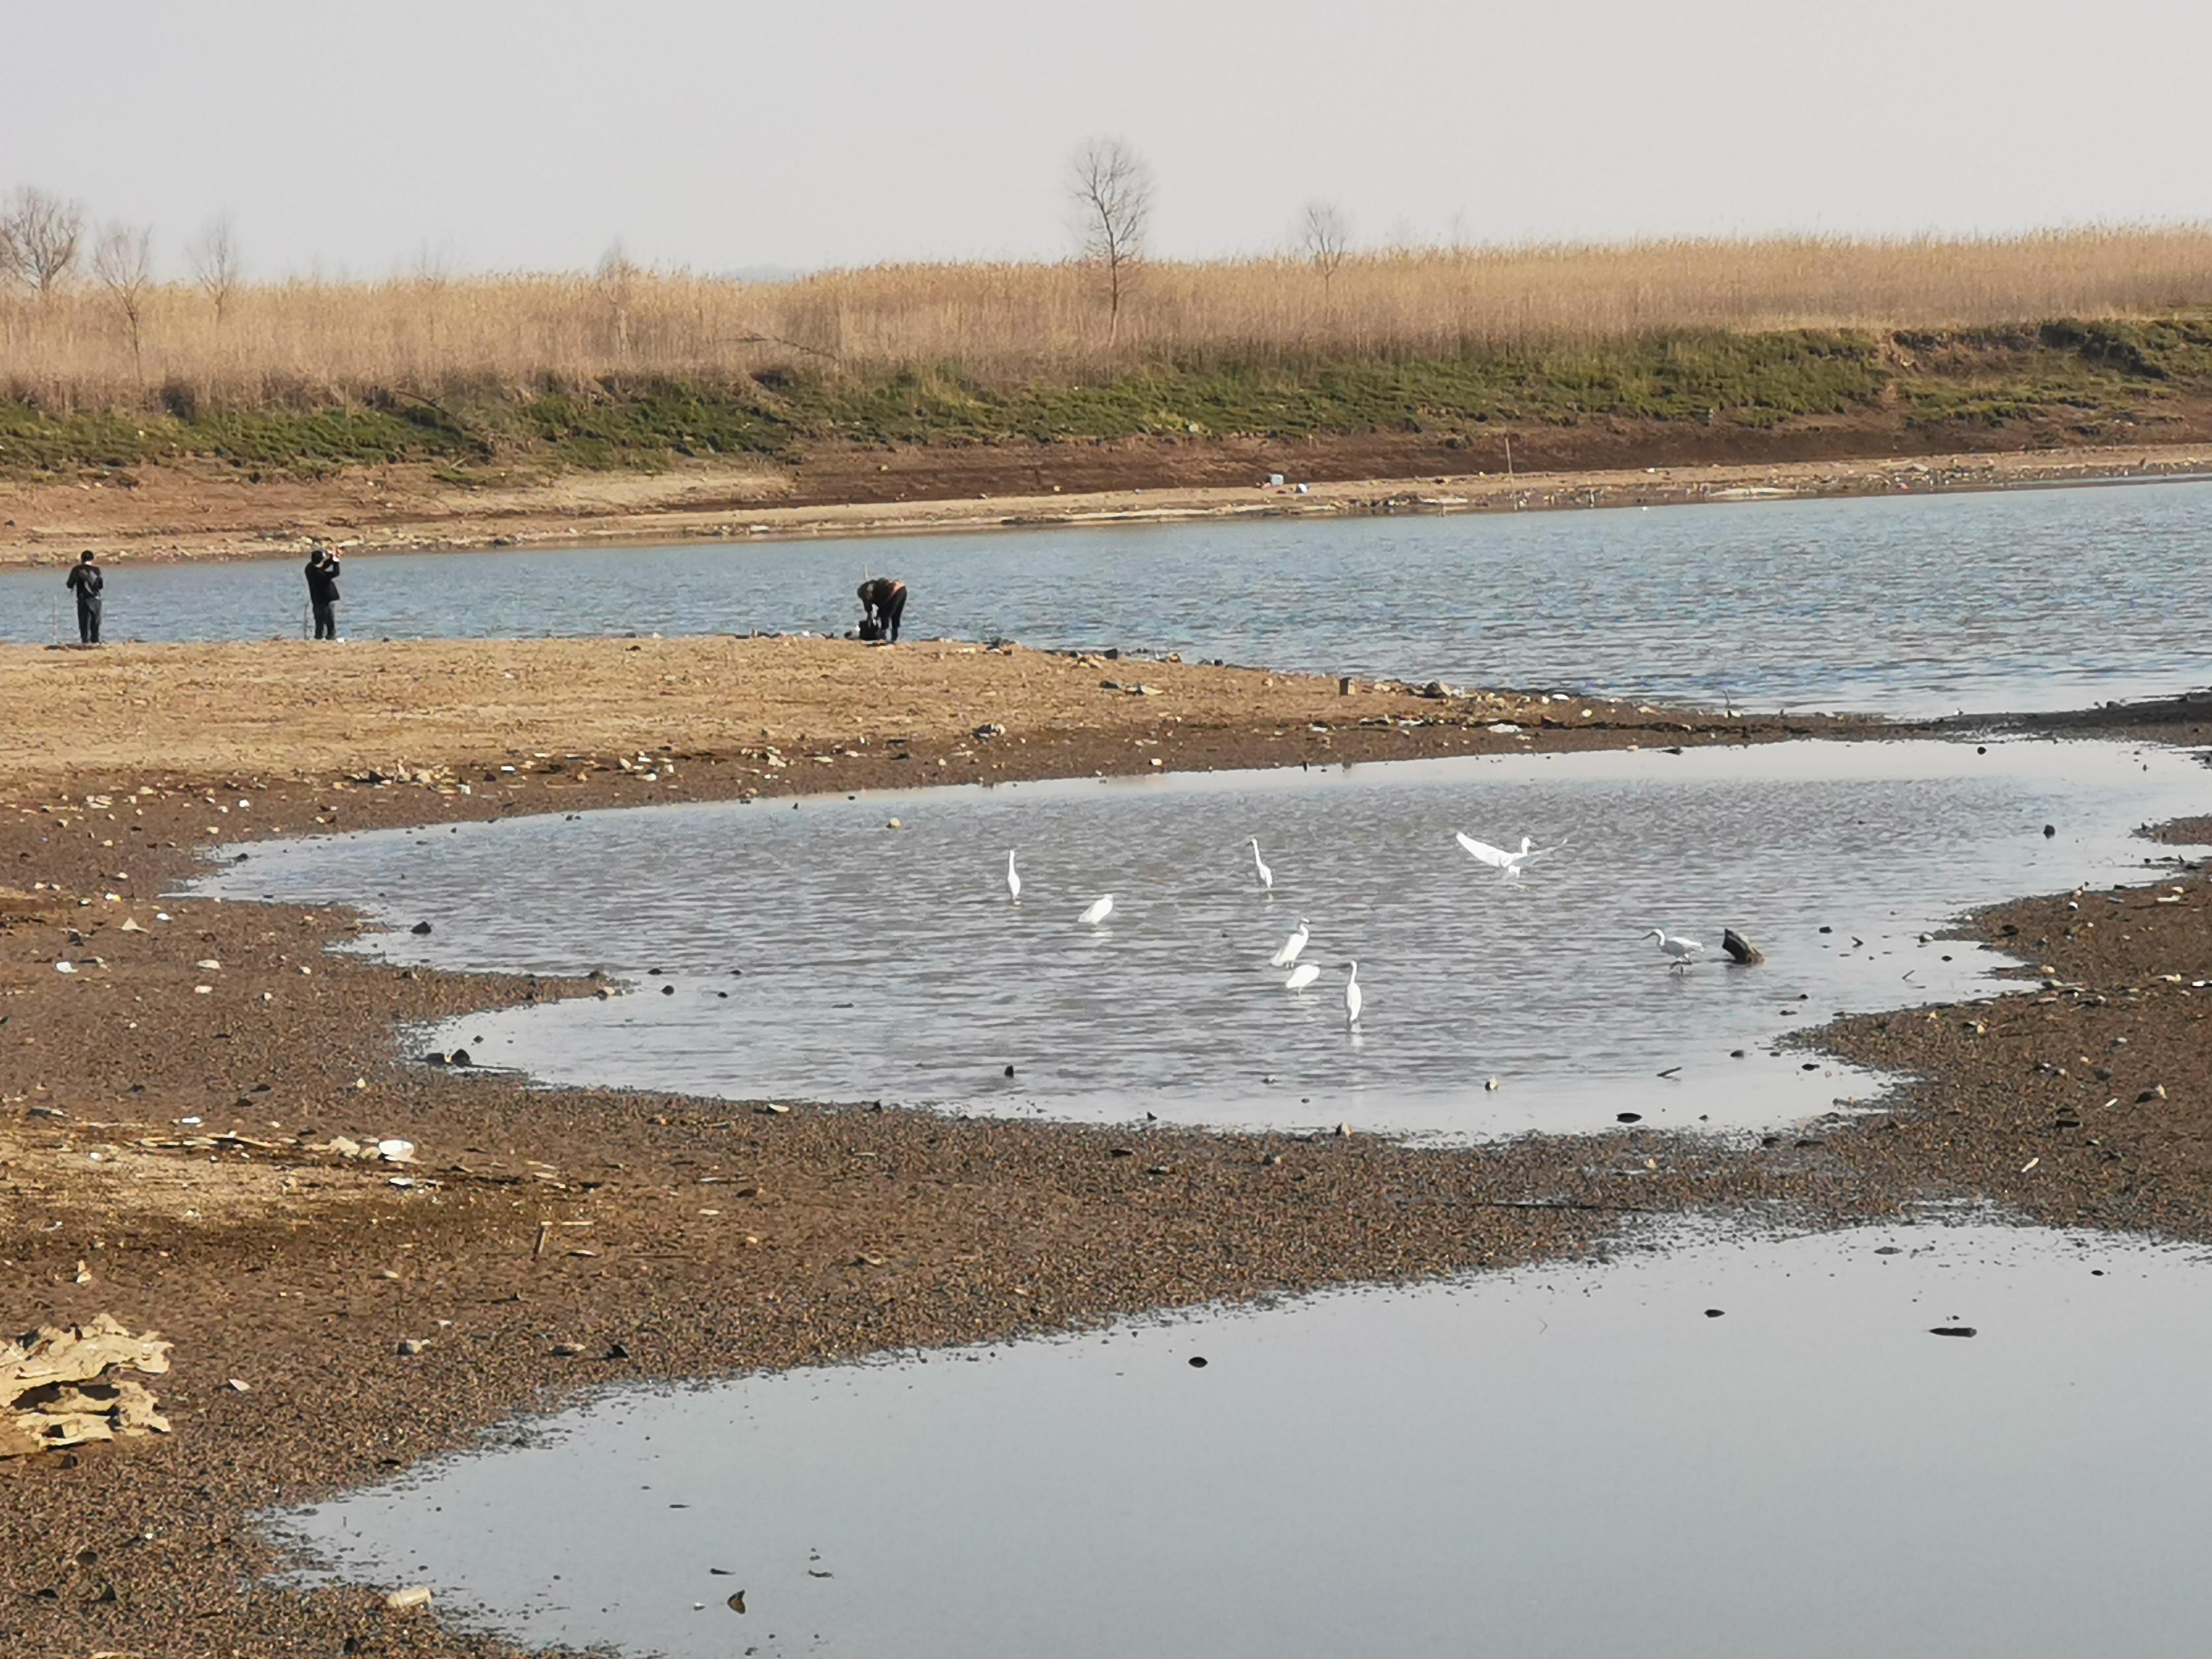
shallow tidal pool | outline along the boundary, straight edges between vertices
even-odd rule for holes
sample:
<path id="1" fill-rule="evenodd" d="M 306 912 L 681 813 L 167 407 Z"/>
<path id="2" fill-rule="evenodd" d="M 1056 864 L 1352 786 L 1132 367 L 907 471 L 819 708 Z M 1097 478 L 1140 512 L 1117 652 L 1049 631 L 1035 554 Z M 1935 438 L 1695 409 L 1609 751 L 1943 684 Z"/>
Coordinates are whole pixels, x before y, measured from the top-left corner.
<path id="1" fill-rule="evenodd" d="M 1688 1227 L 1613 1260 L 1117 1326 L 1102 1334 L 743 1378 L 679 1391 L 612 1391 L 512 1442 L 267 1524 L 343 1579 L 434 1587 L 442 1615 L 523 1639 L 693 1658 L 828 1653 L 932 1658 L 1414 1655 L 1954 1659 L 2200 1654 L 2212 1604 L 2201 1497 L 2212 1472 L 2201 1406 L 2208 1265 L 2198 1251 L 1930 1215 L 1925 1223 L 1787 1238 Z"/>
<path id="2" fill-rule="evenodd" d="M 983 1114 L 1299 1129 L 1329 1126 L 1464 1138 L 1601 1127 L 1632 1110 L 1653 1127 L 1751 1130 L 1792 1124 L 1879 1092 L 1882 1080 L 1775 1044 L 1834 1015 L 1985 994 L 2008 957 L 1936 935 L 1965 908 L 2024 893 L 2145 879 L 2156 849 L 2132 830 L 2205 806 L 2208 777 L 2192 757 L 2110 743 L 1909 741 L 1488 757 L 673 806 L 264 844 L 210 880 L 216 894 L 360 904 L 398 930 L 368 942 L 392 959 L 455 969 L 611 974 L 626 994 L 472 1016 L 421 1038 L 550 1082 L 665 1089 L 705 1096 L 915 1103 Z M 1509 879 L 1462 852 L 1455 831 L 1513 847 L 1524 834 L 1559 849 Z M 1294 992 L 1268 960 L 1304 919 L 1316 982 Z M 1703 941 L 1704 959 L 1675 972 L 1643 933 L 1654 927 Z M 1725 925 L 1765 949 L 1765 966 L 1733 967 L 1718 948 Z M 1347 1025 L 1343 995 L 1352 960 L 1366 1000 L 1357 1027 Z M 1272 894 L 1255 881 L 1251 836 L 1275 875 Z M 1103 894 L 1115 908 L 1099 927 L 1078 918 Z M 1018 904 L 1004 884 L 1010 849 L 1024 881 Z"/>

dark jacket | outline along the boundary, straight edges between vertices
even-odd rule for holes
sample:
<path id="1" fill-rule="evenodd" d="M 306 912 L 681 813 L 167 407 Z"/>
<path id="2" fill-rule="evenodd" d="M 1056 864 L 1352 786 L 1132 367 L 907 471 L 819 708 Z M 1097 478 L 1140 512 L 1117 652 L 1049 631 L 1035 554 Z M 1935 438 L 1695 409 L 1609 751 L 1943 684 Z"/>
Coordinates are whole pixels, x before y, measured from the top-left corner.
<path id="1" fill-rule="evenodd" d="M 306 568 L 305 575 L 311 601 L 315 605 L 326 605 L 337 602 L 341 596 L 337 584 L 341 568 L 340 561 L 333 556 L 317 562 L 310 562 Z"/>
<path id="2" fill-rule="evenodd" d="M 80 602 L 99 599 L 104 586 L 104 577 L 97 567 L 82 562 L 71 568 L 66 579 L 66 586 L 75 592 Z"/>

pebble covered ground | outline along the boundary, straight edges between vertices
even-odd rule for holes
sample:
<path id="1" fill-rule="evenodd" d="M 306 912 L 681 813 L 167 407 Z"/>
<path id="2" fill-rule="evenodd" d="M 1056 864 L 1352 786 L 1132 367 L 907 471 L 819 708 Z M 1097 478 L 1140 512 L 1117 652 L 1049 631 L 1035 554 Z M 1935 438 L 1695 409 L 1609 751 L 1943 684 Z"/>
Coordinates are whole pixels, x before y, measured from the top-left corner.
<path id="1" fill-rule="evenodd" d="M 177 1344 L 156 1391 L 175 1429 L 168 1437 L 0 1463 L 0 1651 L 46 1654 L 504 1654 L 360 1585 L 310 1593 L 269 1586 L 253 1510 L 380 1477 L 585 1386 L 707 1375 L 1069 1328 L 1146 1310 L 1438 1274 L 1602 1249 L 1641 1214 L 1740 1211 L 1810 1225 L 1903 1215 L 1927 1199 L 1981 1199 L 2022 1218 L 2212 1238 L 2204 1137 L 2212 1097 L 2212 888 L 2197 864 L 2146 872 L 2148 888 L 2022 901 L 1965 924 L 2030 955 L 2038 971 L 1999 1000 L 1855 1020 L 1810 1036 L 1816 1046 L 1923 1079 L 1872 1111 L 1747 1142 L 1668 1138 L 1640 1130 L 1466 1149 L 1413 1149 L 1365 1136 L 1244 1136 L 1030 1124 L 775 1100 L 735 1106 L 641 1092 L 531 1090 L 508 1076 L 423 1064 L 399 1047 L 395 1024 L 599 987 L 410 971 L 327 953 L 360 924 L 343 911 L 155 897 L 232 839 L 590 805 L 821 787 L 829 767 L 690 744 L 538 756 L 522 745 L 420 738 L 402 770 L 368 718 L 356 755 L 335 720 L 301 765 L 271 749 L 254 773 L 157 766 L 158 720 L 75 776 L 22 764 L 45 739 L 19 732 L 0 786 L 0 1279 L 16 1327 L 112 1315 Z M 938 757 L 1006 756 L 1010 775 L 1370 757 L 1512 741 L 1480 707 L 1390 694 L 1389 708 L 1461 714 L 1459 725 L 1297 726 L 1230 702 L 1139 748 L 1119 713 L 1156 700 L 1110 695 L 1106 721 L 997 713 L 1007 732 L 979 740 L 972 684 L 892 757 L 848 721 L 831 761 L 839 785 L 902 779 Z M 1520 700 L 1527 725 L 1577 744 L 1783 735 L 1721 721 L 1608 708 L 1603 720 Z M 404 1164 L 350 1155 L 392 1137 L 414 1144 Z"/>

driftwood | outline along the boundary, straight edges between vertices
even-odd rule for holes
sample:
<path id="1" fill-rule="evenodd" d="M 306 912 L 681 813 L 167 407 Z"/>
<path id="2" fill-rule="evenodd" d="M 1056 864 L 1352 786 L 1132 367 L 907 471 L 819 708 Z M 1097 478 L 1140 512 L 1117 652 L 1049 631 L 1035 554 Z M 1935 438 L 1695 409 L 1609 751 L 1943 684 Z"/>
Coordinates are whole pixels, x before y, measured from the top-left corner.
<path id="1" fill-rule="evenodd" d="M 1735 963 L 1745 965 L 1754 965 L 1764 963 L 1765 959 L 1759 950 L 1732 928 L 1724 928 L 1723 937 L 1723 945 L 1725 951 Z"/>
<path id="2" fill-rule="evenodd" d="M 85 1325 L 73 1328 L 45 1327 L 17 1340 L 0 1342 L 0 1459 L 97 1441 L 168 1432 L 169 1425 L 158 1412 L 155 1398 L 140 1382 L 114 1374 L 127 1370 L 149 1375 L 167 1372 L 170 1344 L 151 1332 L 135 1336 L 111 1316 L 103 1313 Z"/>

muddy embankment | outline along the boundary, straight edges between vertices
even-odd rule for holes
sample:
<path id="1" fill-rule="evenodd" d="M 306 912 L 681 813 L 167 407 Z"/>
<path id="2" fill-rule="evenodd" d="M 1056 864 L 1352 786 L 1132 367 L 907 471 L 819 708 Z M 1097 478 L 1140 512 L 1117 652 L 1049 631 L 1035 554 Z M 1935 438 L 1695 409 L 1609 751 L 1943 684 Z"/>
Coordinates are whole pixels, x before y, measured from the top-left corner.
<path id="1" fill-rule="evenodd" d="M 63 483 L 0 482 L 0 566 L 61 563 L 88 547 L 111 559 L 288 556 L 313 540 L 386 550 L 896 533 L 1182 520 L 1457 513 L 1664 505 L 1787 495 L 1878 495 L 2196 475 L 2212 470 L 2212 420 L 2160 426 L 2157 443 L 2084 445 L 2059 434 L 1993 434 L 1985 451 L 1925 441 L 1892 423 L 1804 422 L 1775 432 L 1718 431 L 1663 422 L 1533 429 L 1499 436 L 1494 454 L 1411 434 L 1337 435 L 1283 443 L 1206 440 L 884 447 L 815 447 L 799 463 L 682 462 L 659 472 L 590 472 L 458 483 L 425 463 L 342 467 L 310 478 L 185 462 Z"/>

